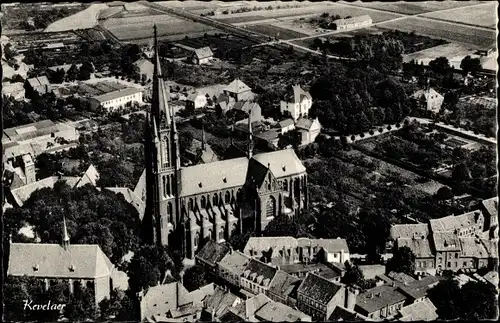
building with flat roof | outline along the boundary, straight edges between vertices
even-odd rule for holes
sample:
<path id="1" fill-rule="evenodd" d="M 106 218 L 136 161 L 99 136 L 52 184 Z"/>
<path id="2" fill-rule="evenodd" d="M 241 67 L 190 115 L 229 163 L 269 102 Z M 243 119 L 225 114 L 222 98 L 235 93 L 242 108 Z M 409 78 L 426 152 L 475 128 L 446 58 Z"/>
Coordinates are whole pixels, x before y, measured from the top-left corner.
<path id="1" fill-rule="evenodd" d="M 124 108 L 134 102 L 141 104 L 143 103 L 143 94 L 141 89 L 135 88 L 125 88 L 102 94 L 93 97 L 88 100 L 93 108 L 102 107 L 108 111 L 112 111 L 121 107 Z"/>

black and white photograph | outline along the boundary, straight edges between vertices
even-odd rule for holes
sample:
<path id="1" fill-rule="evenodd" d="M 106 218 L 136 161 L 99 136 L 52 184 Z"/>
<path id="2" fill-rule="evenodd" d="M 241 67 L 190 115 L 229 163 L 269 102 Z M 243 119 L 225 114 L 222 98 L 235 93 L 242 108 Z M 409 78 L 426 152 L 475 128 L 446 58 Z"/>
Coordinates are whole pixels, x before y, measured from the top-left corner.
<path id="1" fill-rule="evenodd" d="M 1 322 L 138 322 L 142 323 L 227 322 L 496 321 L 499 316 L 499 257 L 497 119 L 498 1 L 295 1 L 171 1 L 23 2 L 1 1 L 2 138 L 1 293 Z"/>

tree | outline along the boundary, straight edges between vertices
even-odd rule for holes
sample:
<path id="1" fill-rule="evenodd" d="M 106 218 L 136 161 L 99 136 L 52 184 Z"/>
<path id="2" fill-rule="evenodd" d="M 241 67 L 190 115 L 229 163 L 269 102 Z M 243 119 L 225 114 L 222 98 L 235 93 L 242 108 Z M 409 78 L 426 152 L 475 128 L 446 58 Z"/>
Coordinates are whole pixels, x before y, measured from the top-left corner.
<path id="1" fill-rule="evenodd" d="M 451 67 L 449 62 L 447 58 L 442 56 L 441 56 L 429 62 L 429 66 L 433 72 L 438 73 L 436 74 L 444 75 L 448 72 L 450 71 Z"/>
<path id="2" fill-rule="evenodd" d="M 387 269 L 390 273 L 392 271 L 405 273 L 409 275 L 413 275 L 415 270 L 415 256 L 411 250 L 406 246 L 397 249 L 394 253 L 392 258 L 388 261 L 387 265 Z"/>
<path id="3" fill-rule="evenodd" d="M 462 70 L 464 75 L 466 75 L 469 73 L 473 74 L 471 75 L 475 75 L 482 69 L 482 65 L 481 62 L 479 58 L 473 58 L 472 59 L 470 55 L 467 55 L 467 56 L 463 58 L 461 62 L 460 67 Z"/>
<path id="4" fill-rule="evenodd" d="M 78 79 L 81 80 L 86 80 L 90 79 L 91 75 L 94 71 L 94 67 L 93 66 L 90 62 L 86 61 L 81 66 L 79 70 Z"/>
<path id="5" fill-rule="evenodd" d="M 68 70 L 66 74 L 66 80 L 70 82 L 71 82 L 75 81 L 78 77 L 78 75 L 79 71 L 77 66 L 75 65 L 77 64 L 72 64 L 70 68 Z"/>
<path id="6" fill-rule="evenodd" d="M 83 287 L 75 288 L 73 294 L 71 295 L 69 303 L 65 306 L 64 315 L 71 321 L 81 321 L 89 319 L 92 320 L 96 318 L 96 308 L 94 294 L 94 288 Z"/>
<path id="7" fill-rule="evenodd" d="M 198 264 L 187 269 L 184 273 L 183 279 L 183 283 L 185 287 L 188 291 L 193 291 L 202 287 L 208 284 L 209 283 L 206 277 L 206 271 L 200 266 Z"/>
<path id="8" fill-rule="evenodd" d="M 149 287 L 155 286 L 163 281 L 167 274 L 167 270 L 174 270 L 174 263 L 168 253 L 166 247 L 144 245 L 133 256 L 127 268 L 127 273 L 129 277 L 129 287 L 131 291 L 138 292 Z"/>
<path id="9" fill-rule="evenodd" d="M 436 307 L 439 318 L 443 320 L 454 320 L 460 317 L 460 305 L 456 296 L 461 294 L 459 285 L 457 281 L 451 277 L 438 283 L 436 286 L 429 290 L 428 295 L 429 298 Z"/>
<path id="10" fill-rule="evenodd" d="M 358 285 L 360 281 L 364 280 L 364 276 L 363 274 L 357 265 L 352 265 L 348 262 L 346 261 L 345 265 L 346 271 L 344 275 L 341 280 L 342 283 L 349 285 Z"/>
<path id="11" fill-rule="evenodd" d="M 443 186 L 437 191 L 435 195 L 437 199 L 442 200 L 448 200 L 454 197 L 453 191 L 447 186 Z"/>
<path id="12" fill-rule="evenodd" d="M 466 165 L 467 164 L 461 163 L 457 165 L 453 168 L 452 175 L 452 179 L 456 182 L 465 182 L 471 179 L 470 171 Z"/>

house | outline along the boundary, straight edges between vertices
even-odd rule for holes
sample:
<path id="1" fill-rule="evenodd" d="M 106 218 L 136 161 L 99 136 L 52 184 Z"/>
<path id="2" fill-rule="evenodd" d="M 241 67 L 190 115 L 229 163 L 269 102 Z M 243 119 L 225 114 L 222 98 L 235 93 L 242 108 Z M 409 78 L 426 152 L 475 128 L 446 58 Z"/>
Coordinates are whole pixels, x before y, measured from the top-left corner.
<path id="1" fill-rule="evenodd" d="M 112 111 L 121 107 L 123 108 L 130 104 L 134 102 L 141 104 L 143 103 L 143 94 L 140 88 L 131 87 L 129 88 L 121 89 L 106 93 L 97 95 L 89 99 L 92 108 L 101 107 L 108 111 Z"/>
<path id="2" fill-rule="evenodd" d="M 281 270 L 282 270 L 291 275 L 300 279 L 302 279 L 309 273 L 314 273 L 319 276 L 333 282 L 340 282 L 341 278 L 345 272 L 345 269 L 338 268 L 332 264 L 327 265 L 322 263 L 309 263 L 305 264 L 299 263 L 293 264 L 287 264 L 279 266 Z"/>
<path id="3" fill-rule="evenodd" d="M 363 274 L 364 279 L 373 279 L 380 275 L 384 274 L 386 270 L 386 266 L 384 265 L 374 264 L 376 265 L 359 265 L 358 267 Z"/>
<path id="4" fill-rule="evenodd" d="M 186 109 L 190 109 L 192 110 L 202 108 L 206 106 L 207 104 L 207 99 L 206 95 L 204 95 L 198 92 L 194 92 L 187 95 L 186 100 Z"/>
<path id="5" fill-rule="evenodd" d="M 295 129 L 295 123 L 293 119 L 289 118 L 287 119 L 285 119 L 279 122 L 278 123 L 278 127 L 280 128 L 280 132 L 282 135 L 286 133 Z"/>
<path id="6" fill-rule="evenodd" d="M 196 264 L 205 270 L 206 272 L 215 276 L 217 272 L 217 266 L 218 262 L 224 258 L 226 254 L 230 252 L 230 246 L 226 243 L 217 243 L 212 240 L 208 240 L 195 257 Z"/>
<path id="7" fill-rule="evenodd" d="M 246 290 L 256 295 L 262 293 L 266 293 L 269 288 L 271 282 L 275 276 L 277 271 L 277 268 L 266 264 L 255 259 L 250 259 L 245 269 L 240 277 L 241 282 L 241 286 Z"/>
<path id="8" fill-rule="evenodd" d="M 221 93 L 216 97 L 215 104 L 216 109 L 220 109 L 220 112 L 225 113 L 226 113 L 230 110 L 231 110 L 235 102 L 234 98 L 225 93 Z"/>
<path id="9" fill-rule="evenodd" d="M 372 25 L 372 20 L 370 16 L 368 15 L 361 15 L 363 16 L 351 17 L 353 18 L 338 19 L 333 21 L 332 24 L 334 25 L 334 29 L 337 30 L 343 30 L 350 29 L 367 27 L 371 25 Z"/>
<path id="10" fill-rule="evenodd" d="M 394 318 L 402 308 L 407 300 L 407 296 L 401 292 L 397 286 L 387 285 L 382 285 L 370 289 L 358 295 L 355 307 L 355 311 L 371 319 L 380 320 Z"/>
<path id="11" fill-rule="evenodd" d="M 154 64 L 149 60 L 144 58 L 140 58 L 140 59 L 134 62 L 133 64 L 137 67 L 142 80 L 152 80 L 153 78 L 154 68 Z"/>
<path id="12" fill-rule="evenodd" d="M 352 322 L 367 321 L 374 321 L 356 312 L 351 309 L 348 309 L 342 306 L 336 306 L 333 312 L 330 316 L 327 321 L 331 322 L 342 321 Z"/>
<path id="13" fill-rule="evenodd" d="M 228 253 L 221 259 L 217 265 L 218 267 L 218 276 L 222 279 L 228 283 L 233 286 L 239 287 L 241 286 L 241 282 L 240 278 L 247 266 L 251 258 L 238 251 L 234 251 L 230 249 L 229 253 Z"/>
<path id="14" fill-rule="evenodd" d="M 10 243 L 10 249 L 7 275 L 18 277 L 32 277 L 44 281 L 46 290 L 50 289 L 52 281 L 66 281 L 69 286 L 69 292 L 73 293 L 75 288 L 92 287 L 94 292 L 95 305 L 104 299 L 110 297 L 110 292 L 118 285 L 128 288 L 127 283 L 128 278 L 126 274 L 117 270 L 98 245 L 71 245 L 66 223 L 63 218 L 62 244 L 32 243 Z"/>
<path id="15" fill-rule="evenodd" d="M 321 125 L 319 122 L 318 118 L 313 120 L 304 118 L 301 118 L 296 122 L 295 127 L 299 134 L 300 142 L 300 146 L 304 146 L 313 143 L 318 135 L 320 134 L 321 129 Z"/>
<path id="16" fill-rule="evenodd" d="M 300 311 L 279 302 L 270 301 L 257 310 L 254 315 L 258 320 L 266 322 L 312 322 L 311 316 L 308 315 Z"/>
<path id="17" fill-rule="evenodd" d="M 259 104 L 255 102 L 247 100 L 241 100 L 237 102 L 236 102 L 230 106 L 229 106 L 234 112 L 239 113 L 246 118 L 246 116 L 250 118 L 252 122 L 260 121 L 263 119 L 261 111 L 261 108 Z"/>
<path id="18" fill-rule="evenodd" d="M 255 140 L 256 145 L 263 146 L 267 148 L 272 150 L 276 150 L 279 146 L 279 132 L 274 129 L 271 130 L 255 134 L 252 136 L 256 139 Z"/>
<path id="19" fill-rule="evenodd" d="M 250 87 L 249 87 L 239 79 L 235 79 L 235 80 L 228 85 L 228 86 L 223 89 L 223 93 L 230 97 L 232 97 L 235 101 L 248 100 L 253 100 L 254 98 L 254 92 L 253 94 Z"/>
<path id="20" fill-rule="evenodd" d="M 297 302 L 297 290 L 301 282 L 301 280 L 293 276 L 282 270 L 278 270 L 274 278 L 271 282 L 267 291 L 267 296 L 274 301 L 282 303 L 287 305 L 291 307 L 295 307 Z"/>
<path id="21" fill-rule="evenodd" d="M 345 306 L 348 308 L 353 308 L 353 301 L 355 304 L 355 295 L 357 293 L 353 291 L 352 293 L 341 285 L 327 280 L 315 274 L 310 273 L 309 272 L 297 290 L 297 308 L 301 311 L 312 316 L 313 319 L 323 321 L 330 317 L 336 306 Z"/>
<path id="22" fill-rule="evenodd" d="M 204 309 L 201 317 L 202 321 L 210 321 L 214 322 L 220 318 L 229 311 L 230 308 L 234 308 L 240 304 L 244 303 L 244 300 L 232 293 L 226 289 L 217 286 L 215 289 L 213 294 L 207 296 L 204 302 Z"/>
<path id="23" fill-rule="evenodd" d="M 346 240 L 341 238 L 333 239 L 318 239 L 283 237 L 250 237 L 244 249 L 244 253 L 249 256 L 278 264 L 306 262 L 310 262 L 315 258 L 319 258 L 329 263 L 338 263 L 342 264 L 349 260 L 349 250 Z M 283 185 L 288 188 L 288 182 L 284 182 Z"/>
<path id="24" fill-rule="evenodd" d="M 428 86 L 426 89 L 422 89 L 417 91 L 413 94 L 413 99 L 416 101 L 418 109 L 426 111 L 430 111 L 432 113 L 439 113 L 444 100 L 444 97 L 432 88 Z"/>
<path id="25" fill-rule="evenodd" d="M 213 58 L 213 53 L 209 47 L 205 47 L 201 48 L 195 49 L 192 55 L 191 59 L 193 63 L 194 64 L 199 65 L 208 64 Z"/>
<path id="26" fill-rule="evenodd" d="M 304 91 L 299 85 L 293 85 L 286 95 L 284 100 L 280 101 L 280 110 L 283 115 L 289 116 L 295 121 L 302 117 L 307 117 L 310 109 L 312 105 L 312 98 L 309 92 Z"/>
<path id="27" fill-rule="evenodd" d="M 25 93 L 24 84 L 20 82 L 12 83 L 3 82 L 2 85 L 2 94 L 12 97 L 16 100 L 20 100 L 25 99 Z"/>
<path id="28" fill-rule="evenodd" d="M 183 286 L 181 282 L 174 281 L 166 284 L 151 287 L 146 290 L 139 293 L 140 311 L 140 321 L 153 320 L 159 321 L 196 322 L 201 316 L 203 306 L 203 302 L 208 296 L 213 294 L 216 287 L 212 284 L 205 285 L 199 289 L 190 292 Z"/>
<path id="29" fill-rule="evenodd" d="M 204 164 L 219 161 L 218 157 L 212 149 L 210 145 L 206 143 L 205 134 L 204 128 L 202 126 L 202 139 L 201 141 L 195 138 L 191 139 L 191 145 L 184 150 L 184 156 L 181 155 L 185 161 L 185 164 L 192 165 L 200 164 Z"/>
<path id="30" fill-rule="evenodd" d="M 45 76 L 41 76 L 39 77 L 30 78 L 25 82 L 27 82 L 26 86 L 27 85 L 31 91 L 37 92 L 41 95 L 45 94 L 51 91 L 51 85 L 47 77 Z"/>
<path id="31" fill-rule="evenodd" d="M 11 79 L 16 75 L 20 76 L 24 79 L 26 79 L 29 71 L 34 68 L 34 65 L 28 65 L 23 62 L 18 62 L 17 65 L 19 66 L 18 68 L 12 67 L 3 60 L 2 61 L 2 68 L 3 76 L 1 77 Z"/>
<path id="32" fill-rule="evenodd" d="M 438 318 L 437 309 L 434 305 L 429 299 L 425 299 L 424 301 L 412 304 L 403 308 L 399 310 L 399 315 L 398 321 L 436 321 Z"/>

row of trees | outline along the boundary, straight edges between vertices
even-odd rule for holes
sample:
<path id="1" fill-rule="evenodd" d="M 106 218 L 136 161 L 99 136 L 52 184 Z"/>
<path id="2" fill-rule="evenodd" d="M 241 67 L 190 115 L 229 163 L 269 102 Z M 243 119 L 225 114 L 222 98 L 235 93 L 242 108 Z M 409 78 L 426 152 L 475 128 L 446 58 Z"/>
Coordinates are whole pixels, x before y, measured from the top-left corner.
<path id="1" fill-rule="evenodd" d="M 47 75 L 51 83 L 59 84 L 64 82 L 64 81 L 68 82 L 72 82 L 76 80 L 82 81 L 90 79 L 91 75 L 95 70 L 93 65 L 88 61 L 84 61 L 79 69 L 76 64 L 73 63 L 67 71 L 61 68 L 56 69 L 55 71 L 47 69 Z"/>

